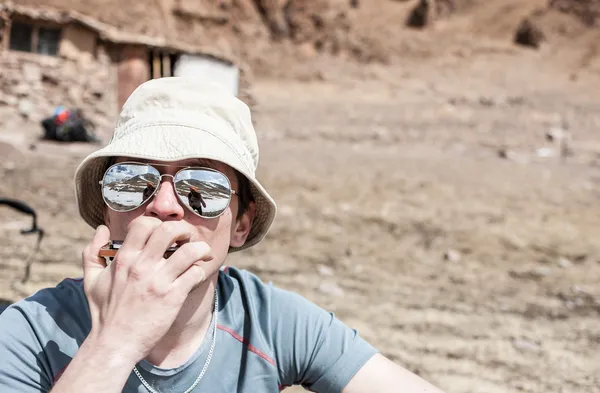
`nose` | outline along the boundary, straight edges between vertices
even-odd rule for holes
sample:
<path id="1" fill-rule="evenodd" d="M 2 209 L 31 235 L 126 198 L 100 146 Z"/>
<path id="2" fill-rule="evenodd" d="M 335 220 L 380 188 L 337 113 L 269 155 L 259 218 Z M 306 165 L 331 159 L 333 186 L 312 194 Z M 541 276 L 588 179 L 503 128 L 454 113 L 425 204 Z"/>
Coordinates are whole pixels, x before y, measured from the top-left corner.
<path id="1" fill-rule="evenodd" d="M 151 200 L 146 207 L 145 215 L 158 218 L 163 221 L 171 221 L 183 219 L 185 212 L 183 207 L 180 203 L 175 193 L 174 184 L 169 180 L 163 180 L 158 189 Z"/>

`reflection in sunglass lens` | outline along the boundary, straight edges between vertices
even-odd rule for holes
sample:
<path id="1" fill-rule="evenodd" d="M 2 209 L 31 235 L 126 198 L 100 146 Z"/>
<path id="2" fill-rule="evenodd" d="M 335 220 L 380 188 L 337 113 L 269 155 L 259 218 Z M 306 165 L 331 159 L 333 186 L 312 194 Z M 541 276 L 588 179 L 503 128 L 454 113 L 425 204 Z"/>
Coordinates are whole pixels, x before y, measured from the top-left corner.
<path id="1" fill-rule="evenodd" d="M 110 208 L 121 212 L 130 211 L 140 206 L 148 200 L 154 193 L 160 182 L 160 173 L 152 166 L 140 164 L 117 164 L 109 168 L 104 177 L 102 185 L 103 198 Z"/>
<path id="2" fill-rule="evenodd" d="M 228 178 L 222 173 L 208 169 L 185 169 L 177 173 L 174 180 L 176 191 L 180 199 L 186 206 L 199 215 L 207 218 L 216 217 L 223 213 L 229 204 L 231 196 L 231 187 Z"/>

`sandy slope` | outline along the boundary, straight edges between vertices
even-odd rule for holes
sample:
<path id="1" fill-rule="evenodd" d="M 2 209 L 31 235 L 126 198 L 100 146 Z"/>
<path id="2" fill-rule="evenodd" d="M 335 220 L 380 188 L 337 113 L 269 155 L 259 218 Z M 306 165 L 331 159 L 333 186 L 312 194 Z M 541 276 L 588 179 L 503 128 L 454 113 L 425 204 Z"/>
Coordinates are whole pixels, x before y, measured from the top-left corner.
<path id="1" fill-rule="evenodd" d="M 462 52 L 428 60 L 407 60 L 402 66 L 359 66 L 333 61 L 313 64 L 313 70 L 322 70 L 324 82 L 272 79 L 257 81 L 256 90 L 260 103 L 257 119 L 263 149 L 260 176 L 279 204 L 279 218 L 265 242 L 250 251 L 232 257 L 229 262 L 249 269 L 283 287 L 296 290 L 336 314 L 398 362 L 428 378 L 448 392 L 598 392 L 600 294 L 597 283 L 600 276 L 600 212 L 597 201 L 600 196 L 598 78 L 587 74 L 573 81 L 562 64 L 539 66 L 545 54 L 510 49 L 496 43 L 472 45 Z M 79 253 L 92 231 L 78 220 L 72 196 L 71 173 L 89 147 L 39 144 L 36 153 L 25 150 L 16 165 L 3 164 L 0 195 L 21 197 L 40 211 L 40 223 L 48 233 L 27 285 L 14 285 L 34 240 L 17 234 L 29 222 L 7 209 L 1 209 L 0 296 L 13 300 L 44 286 L 52 285 L 65 276 L 79 276 Z M 574 134 L 573 155 L 565 162 L 536 156 L 536 149 L 554 146 L 543 139 L 546 130 L 559 126 L 566 117 Z M 499 148 L 508 148 L 515 160 L 498 158 Z M 443 258 L 448 251 L 461 255 L 455 262 Z"/>

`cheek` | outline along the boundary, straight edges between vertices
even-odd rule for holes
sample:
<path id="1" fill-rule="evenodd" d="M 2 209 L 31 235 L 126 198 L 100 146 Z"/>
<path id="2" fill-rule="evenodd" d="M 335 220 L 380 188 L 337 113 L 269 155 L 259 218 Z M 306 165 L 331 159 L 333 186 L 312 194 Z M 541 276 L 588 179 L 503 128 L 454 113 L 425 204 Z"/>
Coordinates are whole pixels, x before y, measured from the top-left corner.
<path id="1" fill-rule="evenodd" d="M 112 241 L 113 240 L 124 240 L 127 230 L 129 223 L 139 216 L 143 214 L 143 209 L 138 209 L 131 212 L 123 213 L 119 213 L 112 210 L 108 209 L 105 215 L 106 224 L 110 231 Z"/>
<path id="2" fill-rule="evenodd" d="M 217 219 L 204 219 L 197 217 L 187 220 L 196 227 L 200 239 L 207 242 L 211 247 L 216 256 L 223 259 L 228 253 L 232 230 L 231 223 L 231 213 L 227 212 Z"/>

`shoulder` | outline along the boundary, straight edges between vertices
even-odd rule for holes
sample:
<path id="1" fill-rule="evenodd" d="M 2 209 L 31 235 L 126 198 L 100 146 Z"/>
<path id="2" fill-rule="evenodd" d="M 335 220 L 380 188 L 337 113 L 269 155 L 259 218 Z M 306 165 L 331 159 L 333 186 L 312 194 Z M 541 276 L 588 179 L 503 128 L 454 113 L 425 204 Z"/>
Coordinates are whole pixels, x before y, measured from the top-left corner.
<path id="1" fill-rule="evenodd" d="M 221 272 L 220 279 L 220 283 L 227 302 L 238 307 L 242 307 L 248 311 L 255 311 L 262 315 L 269 315 L 273 311 L 282 311 L 298 313 L 321 312 L 328 314 L 319 307 L 297 293 L 277 287 L 271 282 L 266 283 L 253 273 L 243 269 L 238 269 L 234 267 L 226 267 Z"/>
<path id="2" fill-rule="evenodd" d="M 48 391 L 53 383 L 75 354 L 90 330 L 91 324 L 87 303 L 83 290 L 83 284 L 81 280 L 66 279 L 54 288 L 46 288 L 9 306 L 0 316 L 0 358 L 6 362 L 0 369 L 0 385 L 8 387 L 7 391 L 25 391 L 24 387 L 33 388 L 37 391 Z"/>
<path id="3" fill-rule="evenodd" d="M 54 287 L 42 289 L 31 295 L 10 305 L 0 316 L 0 329 L 4 331 L 8 329 L 20 329 L 24 326 L 32 330 L 42 341 L 43 338 L 52 339 L 51 335 L 64 335 L 74 338 L 78 336 L 85 337 L 91 327 L 91 322 L 86 298 L 83 289 L 83 279 L 65 279 Z"/>
<path id="4" fill-rule="evenodd" d="M 231 267 L 223 269 L 221 273 L 220 282 L 226 318 L 230 319 L 234 325 L 241 328 L 244 321 L 249 322 L 270 345 L 275 345 L 278 340 L 293 340 L 294 336 L 306 331 L 306 328 L 310 326 L 311 330 L 319 331 L 319 327 L 327 327 L 338 322 L 333 313 L 329 312 L 295 292 L 280 288 L 271 283 L 265 283 L 256 275 L 246 270 Z"/>
<path id="5" fill-rule="evenodd" d="M 329 312 L 299 294 L 263 282 L 255 275 L 247 271 L 229 268 L 222 275 L 222 282 L 229 287 L 230 301 L 230 317 L 237 318 L 238 323 L 237 327 L 241 332 L 247 322 L 259 335 L 261 341 L 256 340 L 257 345 L 264 345 L 278 370 L 280 386 L 300 384 L 314 391 L 341 391 L 352 377 L 377 351 L 354 330 L 348 326 Z"/>
<path id="6" fill-rule="evenodd" d="M 44 288 L 25 298 L 13 304 L 8 308 L 15 307 L 26 313 L 40 313 L 43 309 L 50 313 L 57 312 L 65 313 L 66 312 L 80 312 L 81 307 L 87 308 L 87 302 L 83 288 L 83 279 L 79 278 L 66 278 L 54 287 Z"/>

